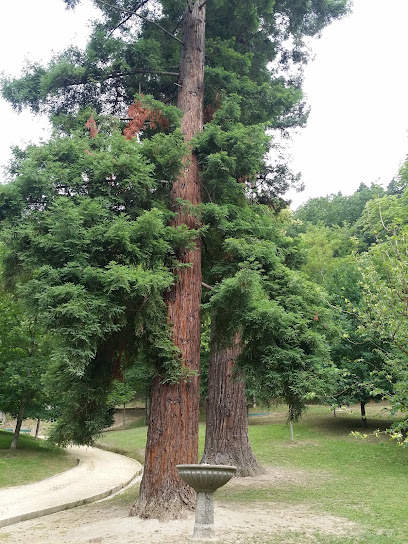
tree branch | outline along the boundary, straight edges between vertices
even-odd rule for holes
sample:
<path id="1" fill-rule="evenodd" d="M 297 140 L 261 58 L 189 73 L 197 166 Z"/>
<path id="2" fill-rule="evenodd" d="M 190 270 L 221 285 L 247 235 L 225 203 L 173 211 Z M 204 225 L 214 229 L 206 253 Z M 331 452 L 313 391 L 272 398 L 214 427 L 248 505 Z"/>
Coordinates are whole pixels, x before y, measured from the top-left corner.
<path id="1" fill-rule="evenodd" d="M 134 11 L 124 9 L 120 8 L 109 3 L 104 0 L 99 0 L 99 2 L 112 8 L 122 13 L 127 13 L 133 15 L 135 15 L 140 18 L 146 22 L 154 25 L 161 29 L 162 31 L 177 41 L 182 44 L 183 42 L 178 38 L 172 34 L 159 24 L 154 21 L 152 21 L 148 19 Z"/>
<path id="2" fill-rule="evenodd" d="M 154 74 L 174 76 L 179 76 L 179 72 L 171 72 L 151 70 L 133 70 L 135 71 L 113 73 L 104 77 L 103 77 L 102 81 L 106 81 L 110 79 L 114 79 L 127 76 L 138 74 Z M 87 78 L 81 81 L 75 81 L 73 80 L 67 81 L 67 86 L 72 87 L 86 84 L 86 83 L 92 79 L 90 74 Z"/>
<path id="3" fill-rule="evenodd" d="M 329 306 L 334 309 L 342 313 L 345 313 L 356 317 L 359 318 L 358 314 L 357 314 L 354 312 L 350 312 L 338 306 L 336 306 L 332 304 L 323 296 L 321 296 L 322 300 Z"/>
<path id="4" fill-rule="evenodd" d="M 213 290 L 213 287 L 203 282 L 202 281 L 202 286 L 210 290 Z"/>
<path id="5" fill-rule="evenodd" d="M 391 230 L 387 228 L 383 220 L 381 209 L 381 203 L 379 202 L 378 204 L 380 220 L 382 225 L 384 229 L 388 232 Z"/>
<path id="6" fill-rule="evenodd" d="M 127 22 L 133 15 L 134 14 L 130 14 L 119 22 L 111 31 L 108 36 L 108 39 L 113 34 L 115 30 L 116 30 L 121 26 Z"/>
<path id="7" fill-rule="evenodd" d="M 162 71 L 150 70 L 133 70 L 135 71 L 125 72 L 120 72 L 114 73 L 109 76 L 106 77 L 106 79 L 114 79 L 114 78 L 126 76 L 138 74 L 156 74 L 160 75 L 179 76 L 179 72 Z"/>
<path id="8" fill-rule="evenodd" d="M 121 26 L 127 22 L 133 15 L 132 13 L 131 13 L 116 25 L 111 31 L 108 36 L 109 37 L 113 34 L 115 30 L 116 30 Z M 146 4 L 149 0 L 142 0 L 142 1 L 135 9 L 135 11 L 138 10 Z"/>

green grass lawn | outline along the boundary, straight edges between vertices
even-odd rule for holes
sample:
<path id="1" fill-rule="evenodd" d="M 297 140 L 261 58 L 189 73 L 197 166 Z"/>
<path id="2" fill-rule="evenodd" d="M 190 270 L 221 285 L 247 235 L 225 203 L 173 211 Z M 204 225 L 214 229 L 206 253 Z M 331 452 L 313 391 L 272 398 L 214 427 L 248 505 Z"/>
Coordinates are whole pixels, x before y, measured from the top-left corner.
<path id="1" fill-rule="evenodd" d="M 307 479 L 307 485 L 292 485 L 269 489 L 245 489 L 238 492 L 225 488 L 218 491 L 218 499 L 226 501 L 271 501 L 286 504 L 298 504 L 307 505 L 322 513 L 326 512 L 359 523 L 363 528 L 362 533 L 351 538 L 318 537 L 319 544 L 331 543 L 336 544 L 406 544 L 408 540 L 408 450 L 400 447 L 382 436 L 378 439 L 372 436 L 365 440 L 350 437 L 350 430 L 359 430 L 360 423 L 357 414 L 341 414 L 335 419 L 319 407 L 312 407 L 300 423 L 295 425 L 295 444 L 290 444 L 288 427 L 282 423 L 250 425 L 251 443 L 259 461 L 265 465 L 314 471 L 317 476 Z M 382 419 L 370 419 L 368 432 L 388 426 L 390 421 Z M 300 535 L 293 542 L 305 542 L 305 535 Z M 271 544 L 276 541 L 272 539 L 263 541 Z"/>
<path id="2" fill-rule="evenodd" d="M 47 445 L 43 440 L 36 440 L 29 436 L 20 436 L 17 450 L 13 451 L 9 450 L 13 434 L 10 432 L 0 431 L 0 488 L 5 487 L 24 484 L 46 478 L 63 471 L 70 469 L 76 465 L 76 461 L 64 451 Z"/>
<path id="3" fill-rule="evenodd" d="M 255 488 L 251 486 L 242 488 L 224 487 L 217 492 L 217 500 L 229 503 L 278 503 L 290 509 L 291 505 L 302 505 L 321 515 L 328 514 L 339 516 L 356 523 L 360 530 L 350 537 L 340 537 L 317 534 L 312 536 L 302 532 L 295 532 L 251 538 L 246 544 L 408 544 L 408 450 L 400 447 L 383 435 L 378 438 L 371 436 L 366 440 L 350 437 L 351 430 L 361 430 L 358 411 L 339 412 L 335 419 L 327 407 L 311 406 L 300 422 L 294 425 L 295 443 L 291 445 L 289 429 L 285 422 L 285 408 L 271 408 L 271 415 L 250 417 L 250 436 L 252 445 L 258 459 L 264 466 L 285 468 L 290 471 L 301 470 L 310 475 L 305 482 L 282 484 L 278 486 Z M 129 455 L 143 461 L 143 450 L 146 438 L 146 428 L 137 422 L 131 429 L 106 433 L 100 442 L 105 447 Z M 374 404 L 368 412 L 369 422 L 368 434 L 378 428 L 383 429 L 390 425 L 390 421 L 380 414 L 380 408 Z M 202 451 L 205 429 L 201 424 L 200 429 L 200 451 Z M 255 408 L 251 412 L 264 413 L 268 410 Z"/>

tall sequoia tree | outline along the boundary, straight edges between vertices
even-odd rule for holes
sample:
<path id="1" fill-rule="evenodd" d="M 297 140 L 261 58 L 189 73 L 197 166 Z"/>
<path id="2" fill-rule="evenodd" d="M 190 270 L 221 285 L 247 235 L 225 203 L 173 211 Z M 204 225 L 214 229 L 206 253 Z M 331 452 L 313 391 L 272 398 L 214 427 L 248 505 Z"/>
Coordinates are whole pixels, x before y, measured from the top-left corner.
<path id="1" fill-rule="evenodd" d="M 246 208 L 225 207 L 222 214 L 208 206 L 206 210 L 206 223 L 211 225 L 212 247 L 214 254 L 218 245 L 219 253 L 212 262 L 211 256 L 204 262 L 212 267 L 203 269 L 215 286 L 207 297 L 206 309 L 212 317 L 212 338 L 207 397 L 207 431 L 203 461 L 208 462 L 228 462 L 238 465 L 241 476 L 250 475 L 260 471 L 248 439 L 244 384 L 261 401 L 267 402 L 279 398 L 288 404 L 293 415 L 295 408 L 303 408 L 306 398 L 321 398 L 323 390 L 335 376 L 335 371 L 328 358 L 328 350 L 325 334 L 328 321 L 327 312 L 323 310 L 319 290 L 300 273 L 289 268 L 296 262 L 296 245 L 285 233 L 290 223 L 290 215 L 284 212 L 276 216 L 267 206 L 251 205 Z"/>
<path id="2" fill-rule="evenodd" d="M 165 340 L 165 325 L 158 326 L 159 336 L 154 338 L 152 315 L 161 315 L 156 305 L 141 304 L 141 313 L 148 322 L 147 328 L 133 322 L 132 307 L 149 294 L 134 293 L 124 305 L 128 310 L 126 324 L 107 321 L 108 330 L 92 335 L 94 359 L 81 360 L 84 381 L 78 388 L 85 403 L 87 379 L 91 384 L 103 368 L 98 388 L 102 391 L 109 387 L 109 367 L 115 367 L 113 353 L 121 352 L 124 339 L 136 331 L 148 331 L 151 360 L 156 353 L 159 363 L 153 389 L 145 474 L 139 503 L 135 509 L 142 515 L 178 515 L 183 508 L 192 506 L 192 495 L 174 473 L 175 462 L 194 462 L 197 454 L 198 358 L 200 284 L 200 243 L 197 231 L 201 193 L 196 156 L 202 172 L 204 205 L 209 207 L 202 216 L 228 217 L 250 201 L 281 207 L 280 198 L 291 180 L 296 181 L 284 163 L 268 167 L 264 159 L 272 144 L 264 137 L 265 129 L 287 131 L 306 122 L 307 112 L 302 98 L 300 71 L 296 72 L 307 60 L 304 37 L 316 34 L 333 19 L 345 14 L 347 0 L 308 1 L 276 0 L 187 0 L 170 0 L 156 2 L 145 0 L 93 0 L 103 13 L 103 22 L 95 25 L 85 51 L 72 47 L 54 58 L 47 68 L 29 64 L 22 79 L 3 81 L 2 94 L 17 109 L 27 106 L 36 112 L 45 111 L 53 114 L 55 126 L 68 133 L 79 110 L 90 106 L 98 113 L 112 113 L 123 118 L 136 93 L 148 93 L 168 104 L 178 104 L 183 113 L 182 128 L 186 142 L 206 124 L 203 137 L 196 137 L 187 153 L 179 176 L 173 177 L 175 162 L 170 162 L 166 139 L 161 140 L 154 127 L 145 125 L 139 137 L 155 169 L 153 194 L 162 196 L 158 209 L 171 208 L 174 213 L 170 227 L 178 229 L 179 240 L 161 225 L 156 228 L 165 238 L 168 247 L 161 252 L 162 282 L 157 278 L 155 293 L 161 284 L 167 306 L 167 318 L 172 327 L 173 348 L 178 349 L 182 380 L 174 385 L 166 381 L 165 365 L 175 357 Z M 115 158 L 101 186 L 119 187 L 125 183 Z M 134 250 L 131 260 L 127 254 L 123 265 L 135 260 L 154 274 L 146 252 Z M 103 420 L 94 418 L 103 402 L 90 407 L 96 424 L 87 426 L 84 436 L 73 435 L 86 442 Z M 178 265 L 173 260 L 174 280 L 171 288 L 168 277 L 170 248 L 175 249 Z M 71 266 L 69 279 L 90 290 L 89 283 Z M 141 205 L 136 194 L 139 210 L 152 220 L 152 207 L 146 202 Z M 205 90 L 203 85 L 204 27 L 206 25 Z M 131 220 L 137 220 L 138 216 L 126 201 L 125 210 Z M 114 214 L 123 210 L 118 190 L 116 206 Z M 73 7 L 81 0 L 64 0 L 68 6 Z M 75 423 L 66 421 L 65 429 L 74 429 Z M 95 180 L 87 175 L 82 181 L 91 184 Z M 63 188 L 64 197 L 75 194 Z M 212 242 L 211 228 L 205 242 Z M 113 253 L 112 260 L 117 261 L 121 254 Z M 6 206 L 16 203 L 10 196 Z M 167 185 L 172 186 L 171 194 L 166 194 Z M 18 173 L 21 156 L 14 169 Z M 19 250 L 24 251 L 23 236 Z M 94 257 L 100 266 L 108 266 Z M 112 196 L 108 190 L 102 197 Z M 95 195 L 101 188 L 93 187 Z M 221 230 L 217 236 L 226 238 Z"/>
<path id="3" fill-rule="evenodd" d="M 187 378 L 171 385 L 164 383 L 161 376 L 156 376 L 152 385 L 150 412 L 144 470 L 138 502 L 132 510 L 143 516 L 163 517 L 164 512 L 176 512 L 183 508 L 194 505 L 195 495 L 191 487 L 184 485 L 177 472 L 176 465 L 182 463 L 196 463 L 198 456 L 198 442 L 200 349 L 201 257 L 200 242 L 196 241 L 195 248 L 183 249 L 179 257 L 184 267 L 179 269 L 176 281 L 166 297 L 168 319 L 172 326 L 174 344 L 180 351 L 183 365 L 191 373 Z M 183 113 L 181 129 L 188 144 L 197 133 L 202 132 L 203 122 L 205 22 L 205 2 L 198 1 L 188 3 L 183 22 L 183 42 L 180 66 L 179 86 L 177 104 Z M 197 157 L 192 151 L 190 143 L 189 153 L 185 156 L 182 172 L 175 181 L 170 194 L 172 203 L 177 215 L 172 221 L 174 225 L 186 225 L 191 228 L 197 228 L 197 222 L 186 203 L 195 207 L 202 203 L 202 189 Z"/>

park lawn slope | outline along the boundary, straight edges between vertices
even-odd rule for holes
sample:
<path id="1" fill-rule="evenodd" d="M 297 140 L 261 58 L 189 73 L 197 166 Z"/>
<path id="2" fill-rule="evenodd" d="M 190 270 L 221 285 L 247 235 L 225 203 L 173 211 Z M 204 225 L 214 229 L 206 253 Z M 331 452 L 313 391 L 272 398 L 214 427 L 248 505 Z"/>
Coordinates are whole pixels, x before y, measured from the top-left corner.
<path id="1" fill-rule="evenodd" d="M 301 471 L 306 475 L 296 484 L 289 476 L 287 485 L 281 483 L 276 486 L 256 488 L 249 486 L 238 489 L 225 487 L 219 490 L 217 499 L 229 502 L 271 502 L 290 505 L 306 505 L 315 511 L 345 518 L 361 527 L 361 533 L 350 537 L 324 537 L 319 535 L 318 542 L 322 544 L 406 544 L 408 540 L 408 523 L 406 513 L 408 501 L 408 450 L 399 446 L 384 435 L 376 437 L 372 434 L 377 428 L 384 429 L 390 425 L 390 420 L 381 417 L 369 419 L 369 428 L 363 431 L 369 436 L 365 439 L 351 437 L 349 432 L 361 430 L 359 415 L 341 414 L 335 419 L 320 407 L 311 407 L 301 421 L 295 425 L 295 442 L 291 445 L 288 427 L 284 424 L 259 423 L 250 426 L 251 443 L 259 461 L 265 466 L 283 468 L 294 473 Z M 294 543 L 301 542 L 305 535 L 300 535 L 299 540 L 293 539 Z M 271 539 L 264 542 L 275 542 Z"/>
<path id="2" fill-rule="evenodd" d="M 20 436 L 18 444 L 18 449 L 13 451 L 9 449 L 14 434 L 10 432 L 0 431 L 0 487 L 6 487 L 26 484 L 32 482 L 41 480 L 72 468 L 78 463 L 73 457 L 63 450 L 49 445 L 42 440 L 36 440 L 30 436 Z"/>

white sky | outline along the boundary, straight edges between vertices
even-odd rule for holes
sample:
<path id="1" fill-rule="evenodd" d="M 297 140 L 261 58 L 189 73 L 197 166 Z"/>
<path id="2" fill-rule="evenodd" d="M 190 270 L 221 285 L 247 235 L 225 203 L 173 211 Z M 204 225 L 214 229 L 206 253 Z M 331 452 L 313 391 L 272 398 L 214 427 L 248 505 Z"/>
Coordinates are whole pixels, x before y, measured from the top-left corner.
<path id="1" fill-rule="evenodd" d="M 312 196 L 323 196 L 340 191 L 344 194 L 352 194 L 362 181 L 368 185 L 372 182 L 388 185 L 408 153 L 408 103 L 407 40 L 408 0 L 354 0 L 353 13 L 346 18 L 336 22 L 325 29 L 320 40 L 314 40 L 312 47 L 316 55 L 314 61 L 306 69 L 304 88 L 312 109 L 306 129 L 293 139 L 292 152 L 294 169 L 301 172 L 306 188 L 304 192 L 293 196 L 293 204 L 299 204 Z"/>
<path id="2" fill-rule="evenodd" d="M 83 0 L 75 10 L 66 10 L 63 0 L 16 0 L 9 2 L 2 0 L 1 11 L 0 46 L 0 72 L 7 76 L 19 76 L 26 60 L 44 63 L 48 62 L 54 53 L 64 50 L 66 46 L 72 43 L 81 47 L 85 46 L 89 32 L 87 24 L 88 18 L 97 11 L 92 8 L 90 0 Z M 21 114 L 15 113 L 9 104 L 0 97 L 0 116 L 2 127 L 0 134 L 0 167 L 6 165 L 11 156 L 10 149 L 11 145 L 20 145 L 30 142 L 37 142 L 42 138 L 46 140 L 49 134 L 47 120 L 30 114 L 26 111 Z"/>
<path id="3" fill-rule="evenodd" d="M 306 188 L 303 193 L 291 195 L 295 206 L 312 196 L 322 196 L 340 191 L 344 194 L 352 194 L 361 183 L 379 182 L 387 186 L 408 153 L 408 89 L 406 29 L 408 18 L 408 0 L 354 0 L 353 14 L 325 29 L 321 38 L 312 42 L 315 59 L 306 69 L 304 87 L 311 110 L 308 126 L 295 136 L 291 145 L 294 170 L 301 171 Z M 18 75 L 26 59 L 47 62 L 54 51 L 60 51 L 72 42 L 81 46 L 85 44 L 87 35 L 86 22 L 91 11 L 90 0 L 84 0 L 74 12 L 65 10 L 62 0 L 15 0 L 2 3 L 2 26 L 0 34 L 0 70 L 7 74 Z M 47 137 L 47 123 L 26 113 L 16 115 L 9 105 L 0 99 L 0 115 L 2 122 L 0 137 L 0 165 L 6 164 L 10 157 L 9 146 Z"/>

